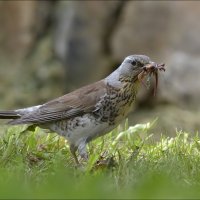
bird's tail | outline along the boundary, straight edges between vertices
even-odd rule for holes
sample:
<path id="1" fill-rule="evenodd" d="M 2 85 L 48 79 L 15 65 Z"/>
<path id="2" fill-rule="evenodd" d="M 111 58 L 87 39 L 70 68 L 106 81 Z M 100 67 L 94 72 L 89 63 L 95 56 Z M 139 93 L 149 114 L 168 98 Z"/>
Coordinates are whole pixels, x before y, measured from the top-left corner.
<path id="1" fill-rule="evenodd" d="M 22 112 L 26 109 L 20 109 L 18 110 L 2 111 L 0 111 L 0 119 L 10 119 L 7 123 L 7 124 L 14 125 L 19 124 L 14 122 L 16 121 L 21 117 L 22 117 L 23 114 L 19 112 L 23 111 Z M 36 127 L 34 124 L 32 125 L 33 124 L 29 125 L 26 129 L 21 132 L 22 133 L 28 130 L 34 131 Z"/>
<path id="2" fill-rule="evenodd" d="M 10 110 L 12 111 L 0 111 L 0 119 L 16 119 L 21 117 L 21 115 L 19 114 L 20 113 L 14 110 Z"/>
<path id="3" fill-rule="evenodd" d="M 23 122 L 19 120 L 23 117 L 23 116 L 33 112 L 42 106 L 40 105 L 36 106 L 34 106 L 26 108 L 19 109 L 15 110 L 5 111 L 0 111 L 0 119 L 10 119 L 10 121 L 8 121 L 8 124 L 14 125 L 17 124 L 26 124 Z"/>

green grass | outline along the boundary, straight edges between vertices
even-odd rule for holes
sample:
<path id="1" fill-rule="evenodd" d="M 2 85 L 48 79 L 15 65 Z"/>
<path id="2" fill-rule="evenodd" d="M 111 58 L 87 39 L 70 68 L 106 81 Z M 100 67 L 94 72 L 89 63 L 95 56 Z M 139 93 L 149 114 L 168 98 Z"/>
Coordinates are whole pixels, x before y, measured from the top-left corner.
<path id="1" fill-rule="evenodd" d="M 100 199 L 105 198 L 117 198 L 121 199 L 130 198 L 160 198 L 200 198 L 200 139 L 197 133 L 192 139 L 189 134 L 181 131 L 176 133 L 177 137 L 173 138 L 162 136 L 159 141 L 154 141 L 151 131 L 153 123 L 139 124 L 133 127 L 128 127 L 127 121 L 122 129 L 121 125 L 111 133 L 90 143 L 88 150 L 90 154 L 90 158 L 88 162 L 77 168 L 72 157 L 69 152 L 69 147 L 66 141 L 61 137 L 54 133 L 45 133 L 45 131 L 38 128 L 34 130 L 28 130 L 26 126 L 5 127 L 0 133 L 0 198 L 26 198 L 46 198 L 50 199 L 67 198 L 92 198 L 96 198 Z"/>

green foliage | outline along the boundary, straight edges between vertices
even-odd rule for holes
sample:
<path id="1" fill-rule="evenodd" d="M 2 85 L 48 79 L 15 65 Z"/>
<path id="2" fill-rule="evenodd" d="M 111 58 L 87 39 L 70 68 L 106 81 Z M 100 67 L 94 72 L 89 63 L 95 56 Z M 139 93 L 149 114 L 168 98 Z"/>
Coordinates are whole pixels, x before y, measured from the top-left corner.
<path id="1" fill-rule="evenodd" d="M 199 186 L 200 182 L 200 140 L 199 136 L 191 138 L 188 133 L 182 132 L 177 132 L 177 136 L 173 138 L 162 136 L 159 141 L 154 141 L 151 132 L 151 128 L 155 123 L 140 124 L 129 127 L 126 120 L 124 128 L 120 126 L 109 134 L 90 143 L 88 149 L 90 156 L 88 163 L 82 162 L 82 166 L 76 167 L 72 157 L 69 152 L 69 147 L 65 139 L 54 133 L 45 133 L 45 131 L 38 128 L 32 129 L 22 126 L 10 127 L 0 133 L 0 198 L 50 198 L 54 199 L 65 198 L 96 198 L 100 199 L 105 198 L 154 198 L 200 198 Z"/>

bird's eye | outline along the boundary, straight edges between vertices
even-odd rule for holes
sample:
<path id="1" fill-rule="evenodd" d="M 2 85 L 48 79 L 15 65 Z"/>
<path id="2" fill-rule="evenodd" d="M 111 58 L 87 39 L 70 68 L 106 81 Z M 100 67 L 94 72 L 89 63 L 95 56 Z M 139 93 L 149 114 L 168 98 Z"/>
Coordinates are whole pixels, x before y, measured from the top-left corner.
<path id="1" fill-rule="evenodd" d="M 131 63 L 134 67 L 137 63 L 134 59 Z"/>

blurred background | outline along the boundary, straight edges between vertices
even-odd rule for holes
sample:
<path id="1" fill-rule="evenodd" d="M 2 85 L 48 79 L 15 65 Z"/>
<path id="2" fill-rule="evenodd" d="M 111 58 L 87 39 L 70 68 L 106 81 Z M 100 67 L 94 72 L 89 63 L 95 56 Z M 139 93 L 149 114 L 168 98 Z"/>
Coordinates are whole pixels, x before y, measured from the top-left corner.
<path id="1" fill-rule="evenodd" d="M 196 133 L 200 128 L 200 113 L 199 109 L 200 89 L 200 2 L 190 1 L 57 1 L 30 1 L 0 1 L 0 110 L 25 107 L 43 103 L 75 89 L 103 78 L 116 69 L 125 57 L 132 54 L 145 54 L 158 63 L 162 62 L 166 64 L 167 71 L 159 75 L 159 89 L 155 98 L 152 94 L 153 87 L 147 90 L 142 87 L 137 101 L 136 109 L 130 116 L 130 124 L 141 123 L 153 120 L 158 117 L 156 132 L 170 135 L 174 135 L 176 129 Z"/>

